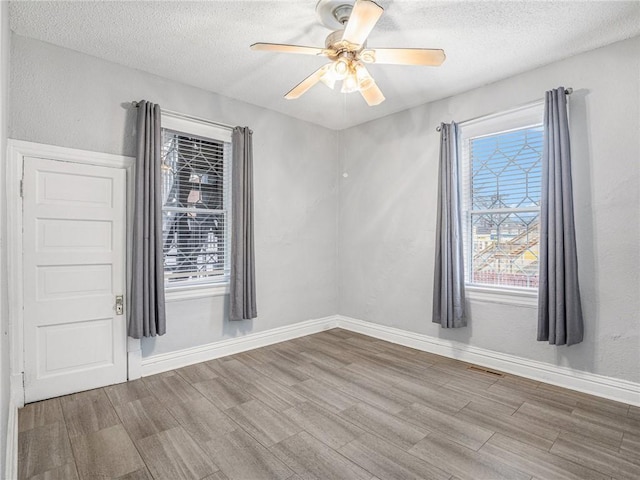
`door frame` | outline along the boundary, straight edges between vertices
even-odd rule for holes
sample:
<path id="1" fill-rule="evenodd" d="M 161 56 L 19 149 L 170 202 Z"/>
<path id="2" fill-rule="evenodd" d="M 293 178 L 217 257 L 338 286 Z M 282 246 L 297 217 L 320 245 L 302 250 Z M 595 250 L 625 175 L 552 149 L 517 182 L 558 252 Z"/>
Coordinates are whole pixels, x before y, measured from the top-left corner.
<path id="1" fill-rule="evenodd" d="M 125 276 L 127 295 L 129 294 L 132 219 L 133 215 L 133 182 L 135 158 L 131 157 L 70 148 L 11 139 L 9 139 L 7 150 L 6 188 L 7 196 L 7 244 L 7 289 L 9 325 L 10 367 L 11 376 L 10 385 L 11 398 L 19 408 L 25 405 L 24 389 L 24 322 L 23 309 L 24 305 L 23 288 L 23 211 L 22 190 L 23 168 L 26 157 L 32 157 L 74 163 L 124 169 L 126 173 L 126 211 Z M 141 351 L 140 340 L 127 337 L 127 379 L 141 378 Z"/>

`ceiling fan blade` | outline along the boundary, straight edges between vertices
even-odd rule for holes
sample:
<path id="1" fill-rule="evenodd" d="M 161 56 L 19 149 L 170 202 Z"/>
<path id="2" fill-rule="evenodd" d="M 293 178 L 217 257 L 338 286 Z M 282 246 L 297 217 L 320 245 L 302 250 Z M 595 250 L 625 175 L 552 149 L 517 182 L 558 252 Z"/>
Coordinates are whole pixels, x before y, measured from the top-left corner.
<path id="1" fill-rule="evenodd" d="M 251 49 L 257 51 L 266 51 L 284 53 L 304 54 L 311 55 L 323 55 L 326 50 L 321 48 L 285 44 L 265 43 L 255 43 L 250 46 Z"/>
<path id="2" fill-rule="evenodd" d="M 355 45 L 363 45 L 382 14 L 384 9 L 371 0 L 356 0 L 345 29 L 342 40 Z"/>
<path id="3" fill-rule="evenodd" d="M 312 87 L 317 83 L 318 83 L 330 66 L 332 64 L 328 64 L 321 67 L 302 81 L 286 94 L 285 98 L 289 100 L 298 98 L 308 91 Z"/>
<path id="4" fill-rule="evenodd" d="M 373 106 L 378 105 L 384 101 L 385 97 L 380 89 L 374 82 L 370 87 L 365 90 L 361 90 L 360 92 L 369 106 Z"/>
<path id="5" fill-rule="evenodd" d="M 438 66 L 442 64 L 446 57 L 444 51 L 440 49 L 395 48 L 382 48 L 380 49 L 374 49 L 375 63 L 384 64 L 411 65 Z"/>

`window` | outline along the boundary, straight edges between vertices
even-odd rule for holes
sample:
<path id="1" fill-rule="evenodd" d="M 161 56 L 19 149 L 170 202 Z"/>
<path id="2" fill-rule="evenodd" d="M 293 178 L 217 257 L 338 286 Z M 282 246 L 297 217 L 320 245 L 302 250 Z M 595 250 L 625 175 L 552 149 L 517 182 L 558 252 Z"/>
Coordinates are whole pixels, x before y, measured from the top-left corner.
<path id="1" fill-rule="evenodd" d="M 461 184 L 463 211 L 463 227 L 466 283 L 470 285 L 496 287 L 503 289 L 535 289 L 538 285 L 539 222 L 541 189 L 541 162 L 543 143 L 543 104 L 538 104 L 502 114 L 488 117 L 463 124 L 460 130 L 462 161 Z"/>
<path id="2" fill-rule="evenodd" d="M 162 151 L 163 207 L 162 212 L 165 288 L 205 286 L 229 281 L 229 256 L 231 132 L 201 121 L 162 114 Z"/>

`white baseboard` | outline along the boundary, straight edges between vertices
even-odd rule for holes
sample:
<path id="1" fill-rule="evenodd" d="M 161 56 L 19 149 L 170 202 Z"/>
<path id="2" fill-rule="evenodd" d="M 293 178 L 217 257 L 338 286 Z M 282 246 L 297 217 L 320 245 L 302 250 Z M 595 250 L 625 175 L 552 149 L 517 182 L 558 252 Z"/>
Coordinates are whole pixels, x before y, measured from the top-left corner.
<path id="1" fill-rule="evenodd" d="M 129 381 L 141 378 L 142 374 L 142 360 L 141 343 L 140 339 L 136 339 L 129 337 L 127 339 L 127 378 Z"/>
<path id="2" fill-rule="evenodd" d="M 18 407 L 12 399 L 10 399 L 8 417 L 7 427 L 6 450 L 4 476 L 5 479 L 18 479 Z"/>
<path id="3" fill-rule="evenodd" d="M 147 376 L 222 357 L 239 353 L 323 331 L 338 326 L 336 315 L 318 319 L 306 321 L 257 333 L 248 334 L 244 336 L 220 341 L 200 346 L 163 354 L 154 355 L 142 359 L 142 377 Z"/>
<path id="4" fill-rule="evenodd" d="M 468 345 L 343 316 L 337 315 L 299 323 L 266 331 L 173 352 L 156 355 L 142 359 L 141 376 L 147 376 L 201 362 L 234 354 L 338 327 L 405 346 L 535 380 L 625 403 L 640 406 L 640 384 L 550 364 Z"/>
<path id="5" fill-rule="evenodd" d="M 409 347 L 516 375 L 566 388 L 633 405 L 640 406 L 640 384 L 550 364 L 476 347 L 453 341 L 446 340 L 360 320 L 344 316 L 337 316 L 337 324 L 341 328 Z"/>
<path id="6" fill-rule="evenodd" d="M 10 375 L 9 384 L 9 399 L 5 456 L 4 479 L 18 479 L 18 409 L 24 407 L 24 394 L 23 373 L 14 373 Z"/>

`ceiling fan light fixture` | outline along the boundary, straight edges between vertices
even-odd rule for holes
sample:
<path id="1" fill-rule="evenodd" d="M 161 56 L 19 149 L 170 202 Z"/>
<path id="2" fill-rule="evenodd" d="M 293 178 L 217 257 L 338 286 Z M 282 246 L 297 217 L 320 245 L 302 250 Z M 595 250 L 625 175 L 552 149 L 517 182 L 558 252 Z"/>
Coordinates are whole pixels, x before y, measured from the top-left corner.
<path id="1" fill-rule="evenodd" d="M 355 92 L 359 90 L 359 84 L 356 73 L 352 71 L 347 75 L 343 81 L 342 86 L 341 93 L 351 93 Z"/>
<path id="2" fill-rule="evenodd" d="M 361 52 L 359 56 L 360 60 L 366 63 L 375 63 L 376 60 L 375 55 L 375 51 L 373 50 L 366 49 Z"/>
<path id="3" fill-rule="evenodd" d="M 335 87 L 336 79 L 331 69 L 329 69 L 324 73 L 320 79 L 321 82 L 329 88 L 332 89 L 336 88 Z"/>
<path id="4" fill-rule="evenodd" d="M 343 80 L 349 74 L 350 68 L 350 63 L 347 59 L 343 58 L 339 58 L 334 62 L 332 70 L 335 76 L 336 80 Z"/>

